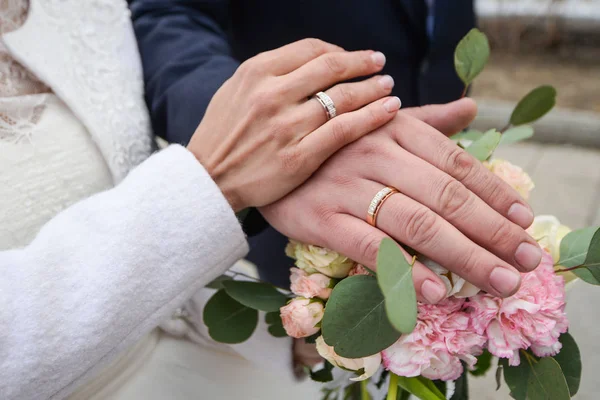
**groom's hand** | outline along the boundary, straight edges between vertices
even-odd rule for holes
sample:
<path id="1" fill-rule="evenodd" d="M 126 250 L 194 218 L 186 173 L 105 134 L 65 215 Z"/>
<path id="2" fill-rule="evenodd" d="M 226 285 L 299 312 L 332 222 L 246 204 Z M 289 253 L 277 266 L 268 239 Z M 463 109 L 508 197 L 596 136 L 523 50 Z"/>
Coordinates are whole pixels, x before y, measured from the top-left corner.
<path id="1" fill-rule="evenodd" d="M 542 256 L 538 244 L 523 230 L 533 222 L 533 214 L 525 201 L 515 191 L 445 136 L 463 130 L 476 115 L 476 106 L 470 99 L 464 99 L 450 104 L 403 110 L 388 124 L 341 150 L 326 162 L 316 174 L 297 190 L 278 202 L 260 209 L 270 224 L 285 235 L 300 241 L 330 248 L 372 268 L 376 266 L 376 257 L 381 240 L 388 236 L 411 247 L 484 290 L 501 297 L 513 295 L 520 283 L 520 271 L 526 272 L 536 268 Z M 419 300 L 434 303 L 445 297 L 445 287 L 438 277 L 418 262 L 412 272 Z M 375 229 L 366 222 L 367 210 L 374 195 L 385 186 L 396 187 L 400 193 L 392 195 L 381 207 Z"/>

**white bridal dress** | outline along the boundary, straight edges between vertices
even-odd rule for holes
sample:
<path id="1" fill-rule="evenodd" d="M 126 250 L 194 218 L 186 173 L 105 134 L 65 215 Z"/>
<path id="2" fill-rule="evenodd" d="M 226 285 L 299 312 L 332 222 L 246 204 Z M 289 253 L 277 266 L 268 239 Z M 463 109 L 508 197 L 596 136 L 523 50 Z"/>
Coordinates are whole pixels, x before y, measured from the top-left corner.
<path id="1" fill-rule="evenodd" d="M 30 243 L 41 227 L 58 213 L 76 202 L 113 186 L 113 180 L 107 164 L 85 127 L 64 103 L 49 88 L 15 60 L 0 39 L 0 250 L 22 247 Z M 76 399 L 176 400 L 181 399 L 319 399 L 317 386 L 306 382 L 300 383 L 293 377 L 290 359 L 291 343 L 288 339 L 274 339 L 260 331 L 249 343 L 233 346 L 221 346 L 211 341 L 199 320 L 202 306 L 211 293 L 206 290 L 200 292 L 174 319 L 165 323 L 165 328 L 179 339 L 156 329 L 121 356 L 90 382 L 77 389 L 69 398 Z M 28 0 L 0 0 L 0 35 L 19 29 L 27 17 Z"/>

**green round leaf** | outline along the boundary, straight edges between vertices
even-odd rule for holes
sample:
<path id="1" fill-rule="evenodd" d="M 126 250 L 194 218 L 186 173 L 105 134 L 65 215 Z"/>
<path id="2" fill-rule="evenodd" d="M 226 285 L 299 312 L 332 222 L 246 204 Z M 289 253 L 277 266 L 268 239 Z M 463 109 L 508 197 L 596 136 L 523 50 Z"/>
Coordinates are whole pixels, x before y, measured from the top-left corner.
<path id="1" fill-rule="evenodd" d="M 510 123 L 516 126 L 533 122 L 542 117 L 554 107 L 556 99 L 556 90 L 551 86 L 541 86 L 533 90 L 520 100 L 513 112 L 510 118 Z"/>
<path id="2" fill-rule="evenodd" d="M 503 366 L 505 380 L 511 391 L 511 396 L 516 400 L 568 400 L 571 398 L 565 377 L 557 361 L 551 357 L 542 358 L 538 360 L 533 357 L 530 359 L 522 356 L 520 365 L 515 367 L 510 367 L 505 359 L 500 360 Z"/>
<path id="3" fill-rule="evenodd" d="M 408 262 L 400 248 L 396 242 L 388 238 L 384 238 L 381 242 L 377 258 L 377 280 L 385 299 L 385 307 L 388 319 L 395 328 L 402 333 L 409 333 L 413 331 L 417 321 L 417 305 L 416 294 L 412 277 L 412 267 Z"/>
<path id="4" fill-rule="evenodd" d="M 371 276 L 357 275 L 342 280 L 336 285 L 326 305 L 325 312 L 321 327 L 324 340 L 328 345 L 333 346 L 338 355 L 349 358 L 359 358 L 375 354 L 387 348 L 400 337 L 401 333 L 395 330 L 388 320 L 385 310 L 383 295 L 375 278 Z"/>
<path id="5" fill-rule="evenodd" d="M 234 279 L 230 276 L 226 275 L 221 275 L 213 280 L 213 281 L 206 285 L 207 288 L 217 289 L 222 289 L 223 287 L 222 282 Z"/>
<path id="6" fill-rule="evenodd" d="M 562 240 L 560 246 L 560 259 L 557 264 L 567 268 L 582 265 L 586 258 L 590 244 L 594 235 L 600 228 L 600 227 L 590 227 L 573 231 L 566 235 Z"/>
<path id="7" fill-rule="evenodd" d="M 282 323 L 281 317 L 279 311 L 271 312 L 265 314 L 265 321 L 268 325 L 268 331 L 272 336 L 277 337 L 286 337 L 287 335 Z"/>
<path id="8" fill-rule="evenodd" d="M 569 389 L 570 395 L 573 396 L 577 393 L 580 384 L 582 368 L 580 352 L 576 343 L 572 336 L 568 333 L 563 333 L 559 339 L 562 344 L 561 351 L 556 355 L 553 358 L 557 361 L 561 368 L 567 382 Z"/>
<path id="9" fill-rule="evenodd" d="M 267 283 L 231 280 L 222 282 L 222 284 L 227 294 L 240 303 L 248 307 L 259 310 L 269 312 L 277 311 L 286 304 L 288 297 L 281 293 L 273 286 Z"/>
<path id="10" fill-rule="evenodd" d="M 476 130 L 473 129 L 461 132 L 460 132 L 450 137 L 450 139 L 456 142 L 458 142 L 462 140 L 473 141 L 478 140 L 483 134 L 483 132 Z"/>
<path id="11" fill-rule="evenodd" d="M 471 83 L 484 68 L 489 58 L 490 52 L 489 42 L 485 34 L 474 28 L 460 41 L 455 50 L 454 59 L 455 69 L 458 75 L 467 87 Z"/>
<path id="12" fill-rule="evenodd" d="M 525 140 L 530 138 L 534 135 L 534 130 L 532 126 L 528 125 L 521 125 L 523 126 L 514 127 L 505 131 L 501 137 L 500 144 L 503 145 L 510 144 Z"/>
<path id="13" fill-rule="evenodd" d="M 496 148 L 500 142 L 501 138 L 501 133 L 495 130 L 496 129 L 491 129 L 483 134 L 481 138 L 473 142 L 466 150 L 466 151 L 472 155 L 477 159 L 481 161 L 487 160 L 493 153 Z"/>
<path id="14" fill-rule="evenodd" d="M 232 344 L 244 342 L 252 335 L 258 323 L 258 312 L 241 304 L 233 299 L 223 290 L 219 290 L 207 302 L 203 312 L 203 320 L 209 330 L 209 335 L 215 340 L 219 342 Z"/>

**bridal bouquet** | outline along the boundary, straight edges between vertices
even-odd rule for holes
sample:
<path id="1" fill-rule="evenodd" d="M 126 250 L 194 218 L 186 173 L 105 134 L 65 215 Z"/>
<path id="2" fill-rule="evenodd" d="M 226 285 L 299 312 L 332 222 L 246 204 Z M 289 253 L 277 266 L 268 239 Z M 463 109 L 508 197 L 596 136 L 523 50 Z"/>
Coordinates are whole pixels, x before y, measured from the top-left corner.
<path id="1" fill-rule="evenodd" d="M 204 309 L 204 320 L 214 340 L 229 343 L 239 343 L 250 337 L 257 324 L 259 310 L 266 312 L 265 320 L 272 335 L 300 338 L 315 344 L 324 361 L 322 368 L 307 371 L 314 380 L 324 382 L 323 399 L 373 399 L 376 393 L 383 393 L 388 400 L 406 399 L 411 395 L 423 400 L 468 399 L 468 377 L 483 375 L 495 364 L 497 385 L 504 379 L 514 399 L 569 399 L 577 393 L 581 374 L 580 354 L 574 339 L 568 332 L 568 321 L 565 311 L 565 285 L 577 279 L 596 285 L 600 285 L 600 227 L 571 231 L 552 216 L 539 216 L 528 230 L 544 250 L 543 260 L 535 271 L 522 274 L 522 285 L 514 296 L 503 299 L 484 292 L 427 258 L 417 255 L 409 263 L 394 241 L 387 239 L 381 242 L 375 272 L 342 255 L 324 248 L 291 241 L 285 251 L 296 262 L 291 271 L 291 294 L 261 282 L 237 281 L 226 275 L 211 284 L 217 291 Z M 526 199 L 535 184 L 520 167 L 492 156 L 496 146 L 530 138 L 534 130 L 529 124 L 547 113 L 554 105 L 556 93 L 551 86 L 542 86 L 533 90 L 519 102 L 504 129 L 481 132 L 471 130 L 457 134 L 452 139 L 515 189 Z M 489 56 L 489 45 L 484 34 L 474 28 L 459 44 L 455 53 L 455 67 L 466 88 L 483 69 Z M 412 265 L 417 258 L 442 278 L 447 288 L 447 298 L 436 305 L 417 303 L 412 277 Z M 334 381 L 334 368 L 345 371 L 349 379 Z"/>

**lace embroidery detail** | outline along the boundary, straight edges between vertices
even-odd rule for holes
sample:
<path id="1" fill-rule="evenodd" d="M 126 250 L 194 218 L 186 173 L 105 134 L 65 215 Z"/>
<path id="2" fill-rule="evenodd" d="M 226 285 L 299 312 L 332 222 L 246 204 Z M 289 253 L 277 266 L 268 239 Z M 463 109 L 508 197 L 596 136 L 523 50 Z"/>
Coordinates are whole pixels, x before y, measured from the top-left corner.
<path id="1" fill-rule="evenodd" d="M 10 98 L 0 99 L 0 141 L 4 141 L 17 143 L 23 140 L 31 141 L 31 136 L 35 128 L 41 117 L 42 113 L 46 108 L 47 94 L 35 95 L 21 96 Z"/>

